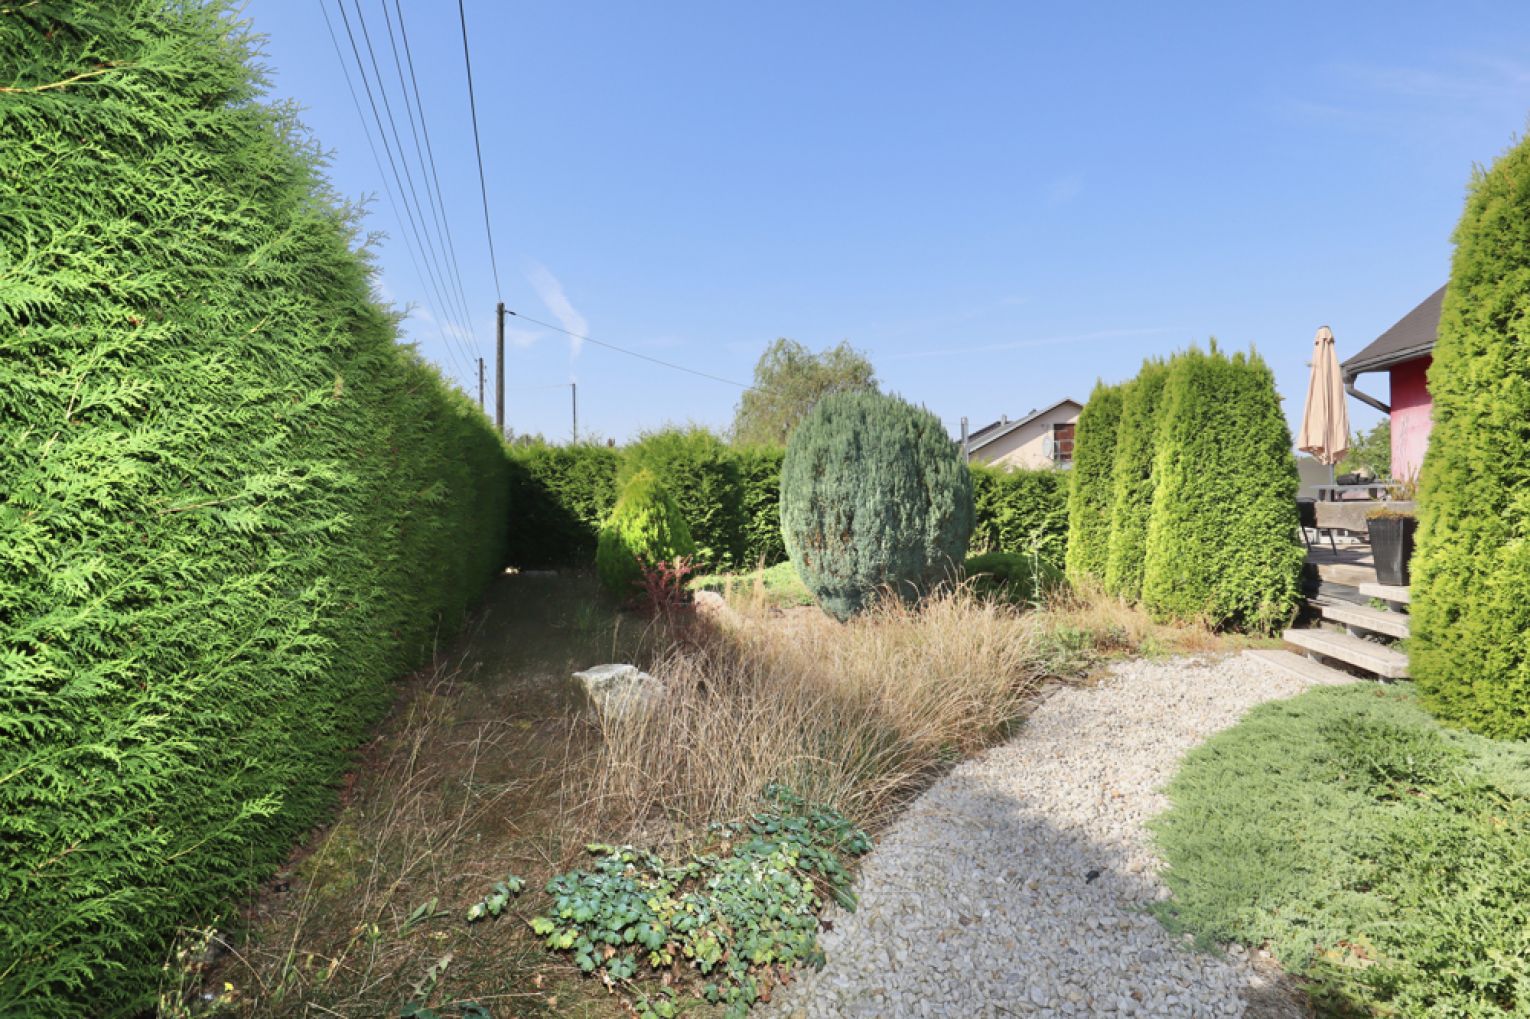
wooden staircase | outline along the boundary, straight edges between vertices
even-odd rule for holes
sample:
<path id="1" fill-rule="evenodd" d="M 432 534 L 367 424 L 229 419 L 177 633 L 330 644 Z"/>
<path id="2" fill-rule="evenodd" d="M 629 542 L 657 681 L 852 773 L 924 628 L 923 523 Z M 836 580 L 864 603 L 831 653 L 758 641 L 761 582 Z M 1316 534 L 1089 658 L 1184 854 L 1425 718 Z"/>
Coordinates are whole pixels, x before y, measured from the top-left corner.
<path id="1" fill-rule="evenodd" d="M 1408 679 L 1407 654 L 1389 643 L 1367 638 L 1406 639 L 1410 633 L 1408 588 L 1376 584 L 1368 545 L 1344 547 L 1337 554 L 1314 547 L 1308 558 L 1308 607 L 1314 623 L 1284 631 L 1283 640 L 1301 652 L 1274 650 L 1256 652 L 1257 656 L 1276 667 L 1310 681 L 1326 683 L 1350 682 L 1368 676 L 1387 680 Z M 1380 600 L 1389 606 L 1381 609 L 1368 600 Z"/>

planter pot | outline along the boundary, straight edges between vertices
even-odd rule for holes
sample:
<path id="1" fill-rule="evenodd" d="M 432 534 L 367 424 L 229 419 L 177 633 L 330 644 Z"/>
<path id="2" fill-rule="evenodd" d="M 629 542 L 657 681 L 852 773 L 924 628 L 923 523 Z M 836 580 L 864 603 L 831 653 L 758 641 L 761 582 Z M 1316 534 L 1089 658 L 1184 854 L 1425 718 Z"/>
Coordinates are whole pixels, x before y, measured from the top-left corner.
<path id="1" fill-rule="evenodd" d="M 1410 578 L 1409 567 L 1414 545 L 1414 536 L 1417 524 L 1416 518 L 1409 516 L 1375 518 L 1368 521 L 1369 540 L 1372 548 L 1377 579 L 1380 584 L 1394 586 L 1408 586 Z"/>

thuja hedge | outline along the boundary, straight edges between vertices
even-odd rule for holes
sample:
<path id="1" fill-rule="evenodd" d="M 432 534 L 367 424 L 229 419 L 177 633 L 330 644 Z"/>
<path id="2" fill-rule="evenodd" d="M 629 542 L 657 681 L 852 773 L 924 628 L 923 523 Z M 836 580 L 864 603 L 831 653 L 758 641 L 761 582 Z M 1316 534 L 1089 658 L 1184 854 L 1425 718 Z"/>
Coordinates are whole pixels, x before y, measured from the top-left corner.
<path id="1" fill-rule="evenodd" d="M 1108 386 L 1101 382 L 1096 386 L 1079 417 L 1076 427 L 1073 468 L 1070 472 L 1069 497 L 1069 530 L 1066 551 L 1066 572 L 1071 579 L 1104 579 L 1108 552 L 1114 491 L 1113 478 L 1116 438 L 1122 410 L 1121 386 Z"/>
<path id="2" fill-rule="evenodd" d="M 1456 247 L 1429 378 L 1434 424 L 1422 472 L 1418 542 L 1414 563 L 1413 636 L 1409 643 L 1410 665 L 1425 706 L 1448 722 L 1501 738 L 1530 738 L 1530 474 L 1530 339 L 1525 328 L 1530 314 L 1530 140 L 1517 145 L 1473 181 L 1465 211 L 1454 237 Z"/>
<path id="3" fill-rule="evenodd" d="M 1298 482 L 1291 440 L 1270 369 L 1256 353 L 1227 355 L 1213 344 L 1208 352 L 1192 349 L 1175 357 L 1168 375 L 1153 467 L 1154 487 L 1145 554 L 1142 602 L 1159 619 L 1201 620 L 1215 626 L 1268 631 L 1288 622 L 1300 597 L 1300 573 L 1305 553 L 1299 541 L 1295 499 Z"/>
<path id="4" fill-rule="evenodd" d="M 1043 560 L 1060 568 L 1063 562 L 1068 534 L 1067 473 L 1056 469 L 1006 470 L 975 464 L 971 466 L 976 520 L 971 547 L 1003 553 L 1026 554 L 1034 552 Z"/>
<path id="5" fill-rule="evenodd" d="M 125 0 L 114 4 L 35 3 L 0 12 L 0 194 L 0 422 L 0 977 L 5 1012 L 32 1016 L 131 1015 L 152 1008 L 153 987 L 177 926 L 217 921 L 326 809 L 349 751 L 389 702 L 389 679 L 417 663 L 462 614 L 501 560 L 507 480 L 499 441 L 474 409 L 396 341 L 396 320 L 370 301 L 371 269 L 354 251 L 354 225 L 316 174 L 314 152 L 284 111 L 261 103 L 249 47 L 223 6 Z"/>
<path id="6" fill-rule="evenodd" d="M 507 560 L 519 568 L 589 568 L 594 562 L 598 535 L 616 500 L 619 474 L 624 477 L 648 468 L 674 496 L 689 524 L 692 516 L 711 524 L 707 532 L 716 546 L 731 550 L 719 568 L 750 568 L 773 565 L 786 558 L 779 525 L 780 468 L 784 450 L 776 447 L 728 447 L 699 429 L 655 433 L 622 450 L 600 445 L 554 446 L 542 443 L 513 447 L 510 457 L 512 519 Z"/>
<path id="7" fill-rule="evenodd" d="M 743 563 L 745 556 L 745 529 L 744 494 L 738 457 L 716 436 L 701 427 L 671 428 L 643 435 L 624 450 L 616 479 L 619 490 L 641 471 L 650 471 L 673 497 L 695 541 L 697 566 L 707 572 L 730 571 Z"/>
<path id="8" fill-rule="evenodd" d="M 1147 536 L 1156 480 L 1153 470 L 1168 366 L 1163 361 L 1146 361 L 1137 377 L 1126 384 L 1122 391 L 1122 409 L 1116 440 L 1112 479 L 1110 527 L 1104 579 L 1106 590 L 1129 600 L 1140 599 L 1146 552 Z"/>
<path id="9" fill-rule="evenodd" d="M 616 449 L 601 445 L 556 446 L 538 443 L 513 447 L 509 460 L 511 518 L 507 560 L 518 567 L 535 569 L 588 567 L 593 564 L 599 531 L 617 499 L 616 475 L 621 456 Z"/>

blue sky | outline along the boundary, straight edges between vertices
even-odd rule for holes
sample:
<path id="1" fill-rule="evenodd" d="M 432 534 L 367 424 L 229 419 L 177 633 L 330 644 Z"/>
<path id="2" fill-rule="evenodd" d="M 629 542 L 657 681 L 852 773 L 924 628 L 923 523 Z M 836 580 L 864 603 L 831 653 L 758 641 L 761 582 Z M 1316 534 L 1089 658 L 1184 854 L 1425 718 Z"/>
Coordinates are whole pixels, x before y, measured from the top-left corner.
<path id="1" fill-rule="evenodd" d="M 1489 162 L 1522 131 L 1530 108 L 1530 7 L 1504 3 L 1221 4 L 516 3 L 466 0 L 500 288 L 511 309 L 645 354 L 746 383 L 764 345 L 783 335 L 818 349 L 845 339 L 870 354 L 885 387 L 933 409 L 955 430 L 963 414 L 976 426 L 1134 375 L 1141 359 L 1215 336 L 1228 348 L 1256 346 L 1273 365 L 1290 419 L 1300 415 L 1313 331 L 1329 323 L 1343 358 L 1358 350 L 1446 279 L 1453 230 L 1473 164 Z M 380 0 L 249 0 L 243 13 L 262 34 L 275 97 L 294 99 L 331 159 L 331 179 L 347 197 L 376 196 L 366 225 L 387 235 L 378 252 L 385 295 L 416 308 L 405 326 L 424 354 L 476 395 L 475 355 L 492 365 L 495 288 L 484 236 L 456 6 L 451 0 L 401 0 L 467 308 L 467 337 L 443 339 L 444 312 L 413 264 L 321 14 L 327 9 L 350 59 L 336 3 L 343 1 L 359 41 L 359 2 L 406 142 L 410 142 Z M 518 432 L 569 435 L 569 380 L 578 379 L 581 430 L 620 440 L 671 421 L 727 426 L 740 391 L 512 320 L 507 360 L 507 423 Z M 1377 415 L 1352 401 L 1352 422 L 1366 426 Z"/>

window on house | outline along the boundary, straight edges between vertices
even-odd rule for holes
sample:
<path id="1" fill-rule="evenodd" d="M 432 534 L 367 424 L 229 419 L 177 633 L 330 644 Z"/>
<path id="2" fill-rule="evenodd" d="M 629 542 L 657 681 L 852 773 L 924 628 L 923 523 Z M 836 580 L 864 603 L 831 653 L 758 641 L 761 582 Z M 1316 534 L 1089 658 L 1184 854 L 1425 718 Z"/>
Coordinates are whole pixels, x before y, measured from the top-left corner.
<path id="1" fill-rule="evenodd" d="M 1052 459 L 1059 463 L 1071 463 L 1073 458 L 1074 430 L 1074 423 L 1052 425 Z"/>

